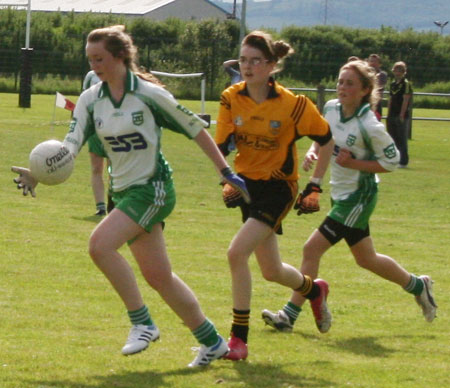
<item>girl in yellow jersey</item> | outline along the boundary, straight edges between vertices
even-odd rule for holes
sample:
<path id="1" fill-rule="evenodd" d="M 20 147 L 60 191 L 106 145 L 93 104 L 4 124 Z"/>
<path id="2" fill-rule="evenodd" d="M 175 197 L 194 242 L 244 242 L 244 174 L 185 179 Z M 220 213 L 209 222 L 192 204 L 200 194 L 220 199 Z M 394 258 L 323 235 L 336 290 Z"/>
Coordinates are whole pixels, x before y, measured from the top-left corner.
<path id="1" fill-rule="evenodd" d="M 244 224 L 232 240 L 228 252 L 228 258 L 231 271 L 233 303 L 233 320 L 229 344 L 230 352 L 227 358 L 234 360 L 244 359 L 248 356 L 247 342 L 250 312 L 251 286 L 251 275 L 248 264 L 249 255 L 255 254 L 264 278 L 298 291 L 310 300 L 318 324 L 326 324 L 332 320 L 326 304 L 328 286 L 324 280 L 313 281 L 293 267 L 281 261 L 276 234 L 282 234 L 281 222 L 293 205 L 297 193 L 298 161 L 295 141 L 306 135 L 321 145 L 317 164 L 310 182 L 298 199 L 298 207 L 304 212 L 317 211 L 321 180 L 326 170 L 332 152 L 333 144 L 328 124 L 311 101 L 304 96 L 296 96 L 271 78 L 277 70 L 281 60 L 294 51 L 288 43 L 281 41 L 273 41 L 270 35 L 256 30 L 245 37 L 241 46 L 239 62 L 243 81 L 228 88 L 222 93 L 220 110 L 217 122 L 216 142 L 225 156 L 236 146 L 235 170 L 245 181 L 252 200 L 250 204 L 245 203 L 238 192 L 225 183 L 223 194 L 227 207 L 240 207 Z"/>

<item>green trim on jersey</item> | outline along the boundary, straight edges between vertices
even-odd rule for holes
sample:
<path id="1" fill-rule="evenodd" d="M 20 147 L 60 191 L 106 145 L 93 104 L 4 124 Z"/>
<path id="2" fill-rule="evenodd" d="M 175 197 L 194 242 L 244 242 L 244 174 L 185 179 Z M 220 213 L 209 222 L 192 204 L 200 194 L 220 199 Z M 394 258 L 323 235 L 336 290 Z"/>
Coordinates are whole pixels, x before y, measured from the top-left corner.
<path id="1" fill-rule="evenodd" d="M 339 103 L 338 107 L 340 114 L 340 121 L 343 123 L 345 123 L 349 121 L 355 117 L 360 117 L 364 115 L 369 109 L 370 111 L 370 105 L 367 103 L 363 103 L 361 106 L 356 109 L 352 116 L 345 118 L 342 109 L 342 105 L 340 104 Z"/>
<path id="2" fill-rule="evenodd" d="M 376 206 L 378 189 L 377 184 L 372 176 L 366 176 L 360 180 L 360 187 L 347 198 L 343 200 L 331 200 L 332 207 L 328 214 L 329 217 L 338 222 L 348 227 L 365 230 L 369 223 L 370 218 Z"/>

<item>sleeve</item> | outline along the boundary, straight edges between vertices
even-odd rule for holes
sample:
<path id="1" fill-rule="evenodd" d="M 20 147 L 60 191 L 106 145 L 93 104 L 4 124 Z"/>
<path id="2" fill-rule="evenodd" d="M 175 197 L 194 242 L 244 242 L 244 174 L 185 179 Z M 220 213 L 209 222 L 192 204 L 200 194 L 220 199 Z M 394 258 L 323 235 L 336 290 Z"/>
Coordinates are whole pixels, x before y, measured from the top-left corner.
<path id="1" fill-rule="evenodd" d="M 398 150 L 395 145 L 394 141 L 385 129 L 384 124 L 380 122 L 372 115 L 373 117 L 368 118 L 368 125 L 363 125 L 362 127 L 370 128 L 367 132 L 363 131 L 363 136 L 368 146 L 374 154 L 374 158 L 382 167 L 388 171 L 392 171 L 396 169 L 400 159 L 400 155 Z"/>
<path id="2" fill-rule="evenodd" d="M 326 144 L 332 137 L 328 122 L 325 119 L 320 113 L 315 104 L 308 98 L 304 96 L 297 96 L 297 101 L 291 115 L 294 121 L 298 137 L 306 136 L 322 145 Z"/>
<path id="3" fill-rule="evenodd" d="M 83 91 L 89 88 L 90 86 L 91 73 L 89 72 L 88 72 L 85 77 L 83 81 L 82 89 Z"/>
<path id="4" fill-rule="evenodd" d="M 405 95 L 409 95 L 413 94 L 413 90 L 412 85 L 410 81 L 406 80 L 405 85 L 405 89 L 404 93 Z"/>
<path id="5" fill-rule="evenodd" d="M 190 139 L 195 138 L 202 129 L 208 126 L 208 124 L 188 109 L 180 104 L 168 91 L 161 87 L 156 85 L 149 86 L 150 88 L 150 97 L 145 99 L 146 104 L 150 108 L 158 126 L 170 129 L 175 132 L 183 134 Z"/>
<path id="6" fill-rule="evenodd" d="M 384 89 L 384 88 L 387 83 L 388 77 L 387 78 L 387 73 L 383 71 L 380 71 L 378 79 L 378 85 L 380 89 Z"/>
<path id="7" fill-rule="evenodd" d="M 226 156 L 234 149 L 234 133 L 235 127 L 232 118 L 230 95 L 226 89 L 221 95 L 219 111 L 216 128 L 215 141 L 222 153 Z"/>
<path id="8" fill-rule="evenodd" d="M 73 155 L 77 156 L 84 144 L 91 135 L 95 133 L 95 127 L 92 116 L 92 112 L 89 111 L 88 104 L 88 92 L 83 92 L 77 102 L 71 122 L 69 130 L 63 142 Z"/>

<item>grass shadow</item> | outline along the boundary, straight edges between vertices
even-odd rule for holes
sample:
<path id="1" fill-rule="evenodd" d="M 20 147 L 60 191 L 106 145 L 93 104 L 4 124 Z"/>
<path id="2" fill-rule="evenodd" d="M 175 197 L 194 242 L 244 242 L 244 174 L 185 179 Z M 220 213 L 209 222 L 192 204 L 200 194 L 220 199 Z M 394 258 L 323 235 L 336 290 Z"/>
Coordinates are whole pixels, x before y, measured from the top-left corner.
<path id="1" fill-rule="evenodd" d="M 198 387 L 194 381 L 189 381 L 189 376 L 207 371 L 209 367 L 205 369 L 199 368 L 192 369 L 187 367 L 167 371 L 167 372 L 152 371 L 138 372 L 128 372 L 110 375 L 98 376 L 91 377 L 92 383 L 83 383 L 79 381 L 60 380 L 32 381 L 26 381 L 27 386 L 32 386 L 40 388 L 128 388 L 135 388 L 150 387 L 155 388 L 177 386 L 185 386 L 190 388 L 204 388 L 204 385 Z M 287 363 L 280 364 L 270 363 L 256 363 L 244 361 L 238 362 L 220 361 L 220 363 L 226 363 L 228 367 L 234 368 L 238 375 L 234 377 L 222 377 L 214 377 L 215 381 L 210 385 L 233 386 L 240 385 L 250 388 L 294 386 L 292 387 L 307 387 L 311 388 L 333 386 L 332 382 L 326 380 L 302 376 L 301 374 L 287 372 L 282 369 L 290 365 Z M 213 367 L 216 376 L 220 374 L 220 364 L 215 364 Z M 167 379 L 172 376 L 176 376 L 178 383 L 174 383 L 173 379 Z"/>
<path id="2" fill-rule="evenodd" d="M 102 216 L 92 215 L 88 216 L 80 217 L 73 216 L 71 218 L 75 220 L 81 221 L 85 221 L 97 224 L 104 218 Z"/>
<path id="3" fill-rule="evenodd" d="M 349 338 L 335 341 L 334 344 L 330 344 L 331 347 L 353 353 L 357 355 L 363 355 L 367 357 L 387 357 L 391 354 L 396 352 L 397 350 L 387 347 L 378 343 L 379 338 L 371 336 L 361 337 Z"/>

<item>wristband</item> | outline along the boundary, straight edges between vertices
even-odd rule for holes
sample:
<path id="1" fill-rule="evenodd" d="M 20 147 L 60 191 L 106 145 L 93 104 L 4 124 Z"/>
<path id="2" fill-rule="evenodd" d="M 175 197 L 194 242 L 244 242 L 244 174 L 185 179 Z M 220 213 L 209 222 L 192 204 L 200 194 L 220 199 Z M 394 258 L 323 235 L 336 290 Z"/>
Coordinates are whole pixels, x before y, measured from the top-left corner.
<path id="1" fill-rule="evenodd" d="M 223 175 L 221 176 L 226 176 L 232 174 L 233 174 L 233 172 L 231 168 L 231 167 L 228 166 L 223 168 L 220 171 L 220 173 Z"/>
<path id="2" fill-rule="evenodd" d="M 320 186 L 322 182 L 322 178 L 312 177 L 310 178 L 310 182 Z"/>

